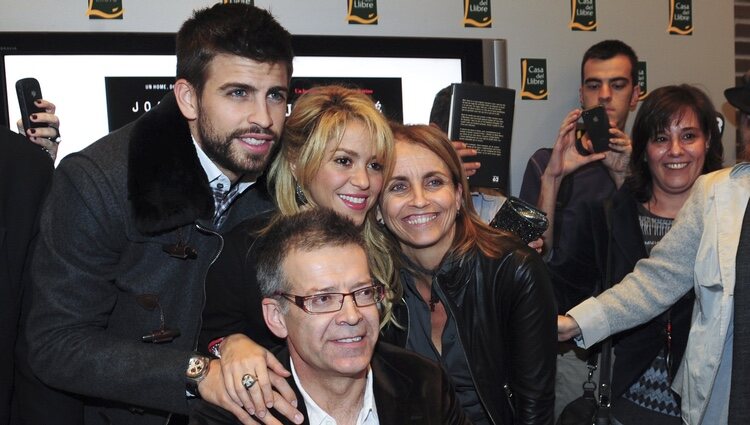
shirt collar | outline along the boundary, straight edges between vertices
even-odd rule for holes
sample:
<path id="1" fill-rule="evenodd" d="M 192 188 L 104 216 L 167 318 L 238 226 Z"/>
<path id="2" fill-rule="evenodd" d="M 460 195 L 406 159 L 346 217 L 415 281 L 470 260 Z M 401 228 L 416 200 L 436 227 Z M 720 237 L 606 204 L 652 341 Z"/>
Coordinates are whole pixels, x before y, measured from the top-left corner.
<path id="1" fill-rule="evenodd" d="M 305 390 L 302 385 L 297 374 L 293 361 L 290 356 L 290 365 L 293 378 L 302 396 L 307 410 L 309 425 L 336 425 L 335 419 L 322 409 L 317 404 Z M 365 391 L 363 399 L 363 405 L 356 422 L 357 425 L 375 425 L 379 424 L 374 397 L 372 368 L 370 367 L 366 376 L 366 380 Z"/>
<path id="2" fill-rule="evenodd" d="M 740 162 L 733 166 L 732 170 L 730 172 L 730 176 L 734 177 L 735 176 L 746 174 L 750 171 L 750 162 Z"/>
<path id="3" fill-rule="evenodd" d="M 231 185 L 231 182 L 227 176 L 223 174 L 213 161 L 209 158 L 200 146 L 191 135 L 192 140 L 196 149 L 198 159 L 208 178 L 208 183 L 212 189 L 216 189 L 220 183 L 222 185 L 220 189 L 223 191 L 228 191 Z M 240 181 L 238 184 L 238 189 L 239 193 L 242 193 L 256 182 L 250 182 Z"/>

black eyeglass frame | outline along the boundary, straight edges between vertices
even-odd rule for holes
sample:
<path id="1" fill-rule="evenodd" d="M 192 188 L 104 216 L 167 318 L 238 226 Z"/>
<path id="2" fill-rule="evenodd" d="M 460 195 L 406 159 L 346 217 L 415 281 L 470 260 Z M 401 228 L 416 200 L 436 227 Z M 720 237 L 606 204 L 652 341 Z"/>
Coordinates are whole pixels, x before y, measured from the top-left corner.
<path id="1" fill-rule="evenodd" d="M 381 284 L 373 284 L 373 285 L 366 287 L 347 293 L 320 293 L 307 296 L 303 296 L 277 291 L 273 295 L 283 297 L 300 308 L 306 313 L 312 315 L 333 313 L 340 311 L 343 307 L 344 301 L 347 296 L 351 296 L 353 301 L 358 308 L 374 305 L 382 301 L 385 297 L 385 287 Z M 310 311 L 305 303 L 319 296 L 341 296 L 337 309 L 334 310 L 317 312 Z M 362 305 L 358 303 L 355 294 L 364 291 L 374 289 L 375 293 L 373 297 L 373 301 L 374 302 Z"/>

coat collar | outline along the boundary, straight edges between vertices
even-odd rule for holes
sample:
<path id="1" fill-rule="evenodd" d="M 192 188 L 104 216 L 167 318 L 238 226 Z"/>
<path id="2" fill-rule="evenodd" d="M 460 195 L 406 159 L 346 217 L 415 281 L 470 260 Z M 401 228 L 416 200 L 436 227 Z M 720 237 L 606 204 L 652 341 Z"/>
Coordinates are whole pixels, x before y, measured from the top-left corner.
<path id="1" fill-rule="evenodd" d="M 414 411 L 413 398 L 420 395 L 411 395 L 414 382 L 412 378 L 406 375 L 395 365 L 391 364 L 385 356 L 379 355 L 380 350 L 390 354 L 396 348 L 380 342 L 376 346 L 371 363 L 373 374 L 373 391 L 380 424 L 394 424 L 405 423 L 409 419 L 403 417 L 404 413 Z M 298 400 L 298 409 L 305 417 L 304 424 L 308 424 L 307 411 L 301 394 L 295 384 L 294 379 L 290 376 L 287 381 L 295 392 Z M 285 346 L 276 351 L 275 355 L 286 369 L 290 370 L 289 350 Z M 284 418 L 280 418 L 283 424 L 291 424 Z"/>
<path id="2" fill-rule="evenodd" d="M 468 286 L 475 274 L 476 269 L 475 265 L 478 260 L 476 248 L 464 255 L 458 256 L 453 253 L 449 253 L 443 260 L 439 269 L 435 274 L 435 277 L 444 291 L 448 294 L 451 299 L 458 299 L 462 298 L 460 295 Z"/>
<path id="3" fill-rule="evenodd" d="M 405 254 L 401 253 L 401 259 L 403 267 L 399 271 L 401 278 L 405 285 L 410 285 L 416 292 L 415 273 L 420 273 L 426 275 L 431 276 L 433 283 L 438 285 L 440 289 L 432 288 L 445 294 L 447 299 L 442 302 L 457 302 L 459 306 L 464 293 L 471 283 L 477 269 L 475 266 L 478 260 L 476 250 L 473 250 L 462 256 L 458 256 L 449 251 L 443 259 L 437 269 L 433 270 L 428 270 L 421 267 L 415 263 Z"/>
<path id="4" fill-rule="evenodd" d="M 413 379 L 406 375 L 395 366 L 388 362 L 386 358 L 377 354 L 379 351 L 387 349 L 388 345 L 383 343 L 378 343 L 376 350 L 371 362 L 374 382 L 373 386 L 374 394 L 380 424 L 392 424 L 403 423 L 410 419 L 404 417 L 405 412 L 414 412 L 414 406 L 411 402 L 415 396 L 411 395 L 413 384 Z"/>
<path id="5" fill-rule="evenodd" d="M 198 219 L 211 219 L 214 207 L 212 197 L 206 174 L 199 162 L 186 119 L 182 116 L 173 93 L 168 93 L 158 105 L 136 121 L 131 131 L 128 158 L 128 198 L 131 202 L 137 229 L 146 234 L 156 234 L 168 231 L 193 222 Z"/>

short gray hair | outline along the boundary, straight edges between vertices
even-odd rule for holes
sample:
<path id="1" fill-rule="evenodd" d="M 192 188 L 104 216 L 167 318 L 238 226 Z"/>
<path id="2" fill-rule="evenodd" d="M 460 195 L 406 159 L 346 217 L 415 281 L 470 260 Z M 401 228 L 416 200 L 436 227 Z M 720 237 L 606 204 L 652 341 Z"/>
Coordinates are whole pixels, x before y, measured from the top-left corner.
<path id="1" fill-rule="evenodd" d="M 367 255 L 367 248 L 361 230 L 349 219 L 339 215 L 327 208 L 315 208 L 289 216 L 276 215 L 269 226 L 265 230 L 258 246 L 257 269 L 257 278 L 262 296 L 268 298 L 273 297 L 279 292 L 288 292 L 291 285 L 284 274 L 282 265 L 288 254 L 294 250 L 309 252 L 326 247 L 339 247 L 347 245 L 359 246 Z"/>

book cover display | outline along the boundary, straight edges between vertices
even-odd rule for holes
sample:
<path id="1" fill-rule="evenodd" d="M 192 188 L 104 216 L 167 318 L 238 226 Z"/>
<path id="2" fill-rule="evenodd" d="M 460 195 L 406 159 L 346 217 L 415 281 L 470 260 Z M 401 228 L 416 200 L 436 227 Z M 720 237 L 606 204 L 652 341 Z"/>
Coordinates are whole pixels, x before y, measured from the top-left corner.
<path id="1" fill-rule="evenodd" d="M 448 132 L 451 140 L 461 141 L 477 151 L 477 156 L 465 160 L 470 161 L 477 161 L 482 164 L 477 173 L 468 179 L 471 186 L 494 188 L 508 193 L 509 166 L 514 110 L 515 90 L 490 86 L 471 84 L 453 84 Z"/>

